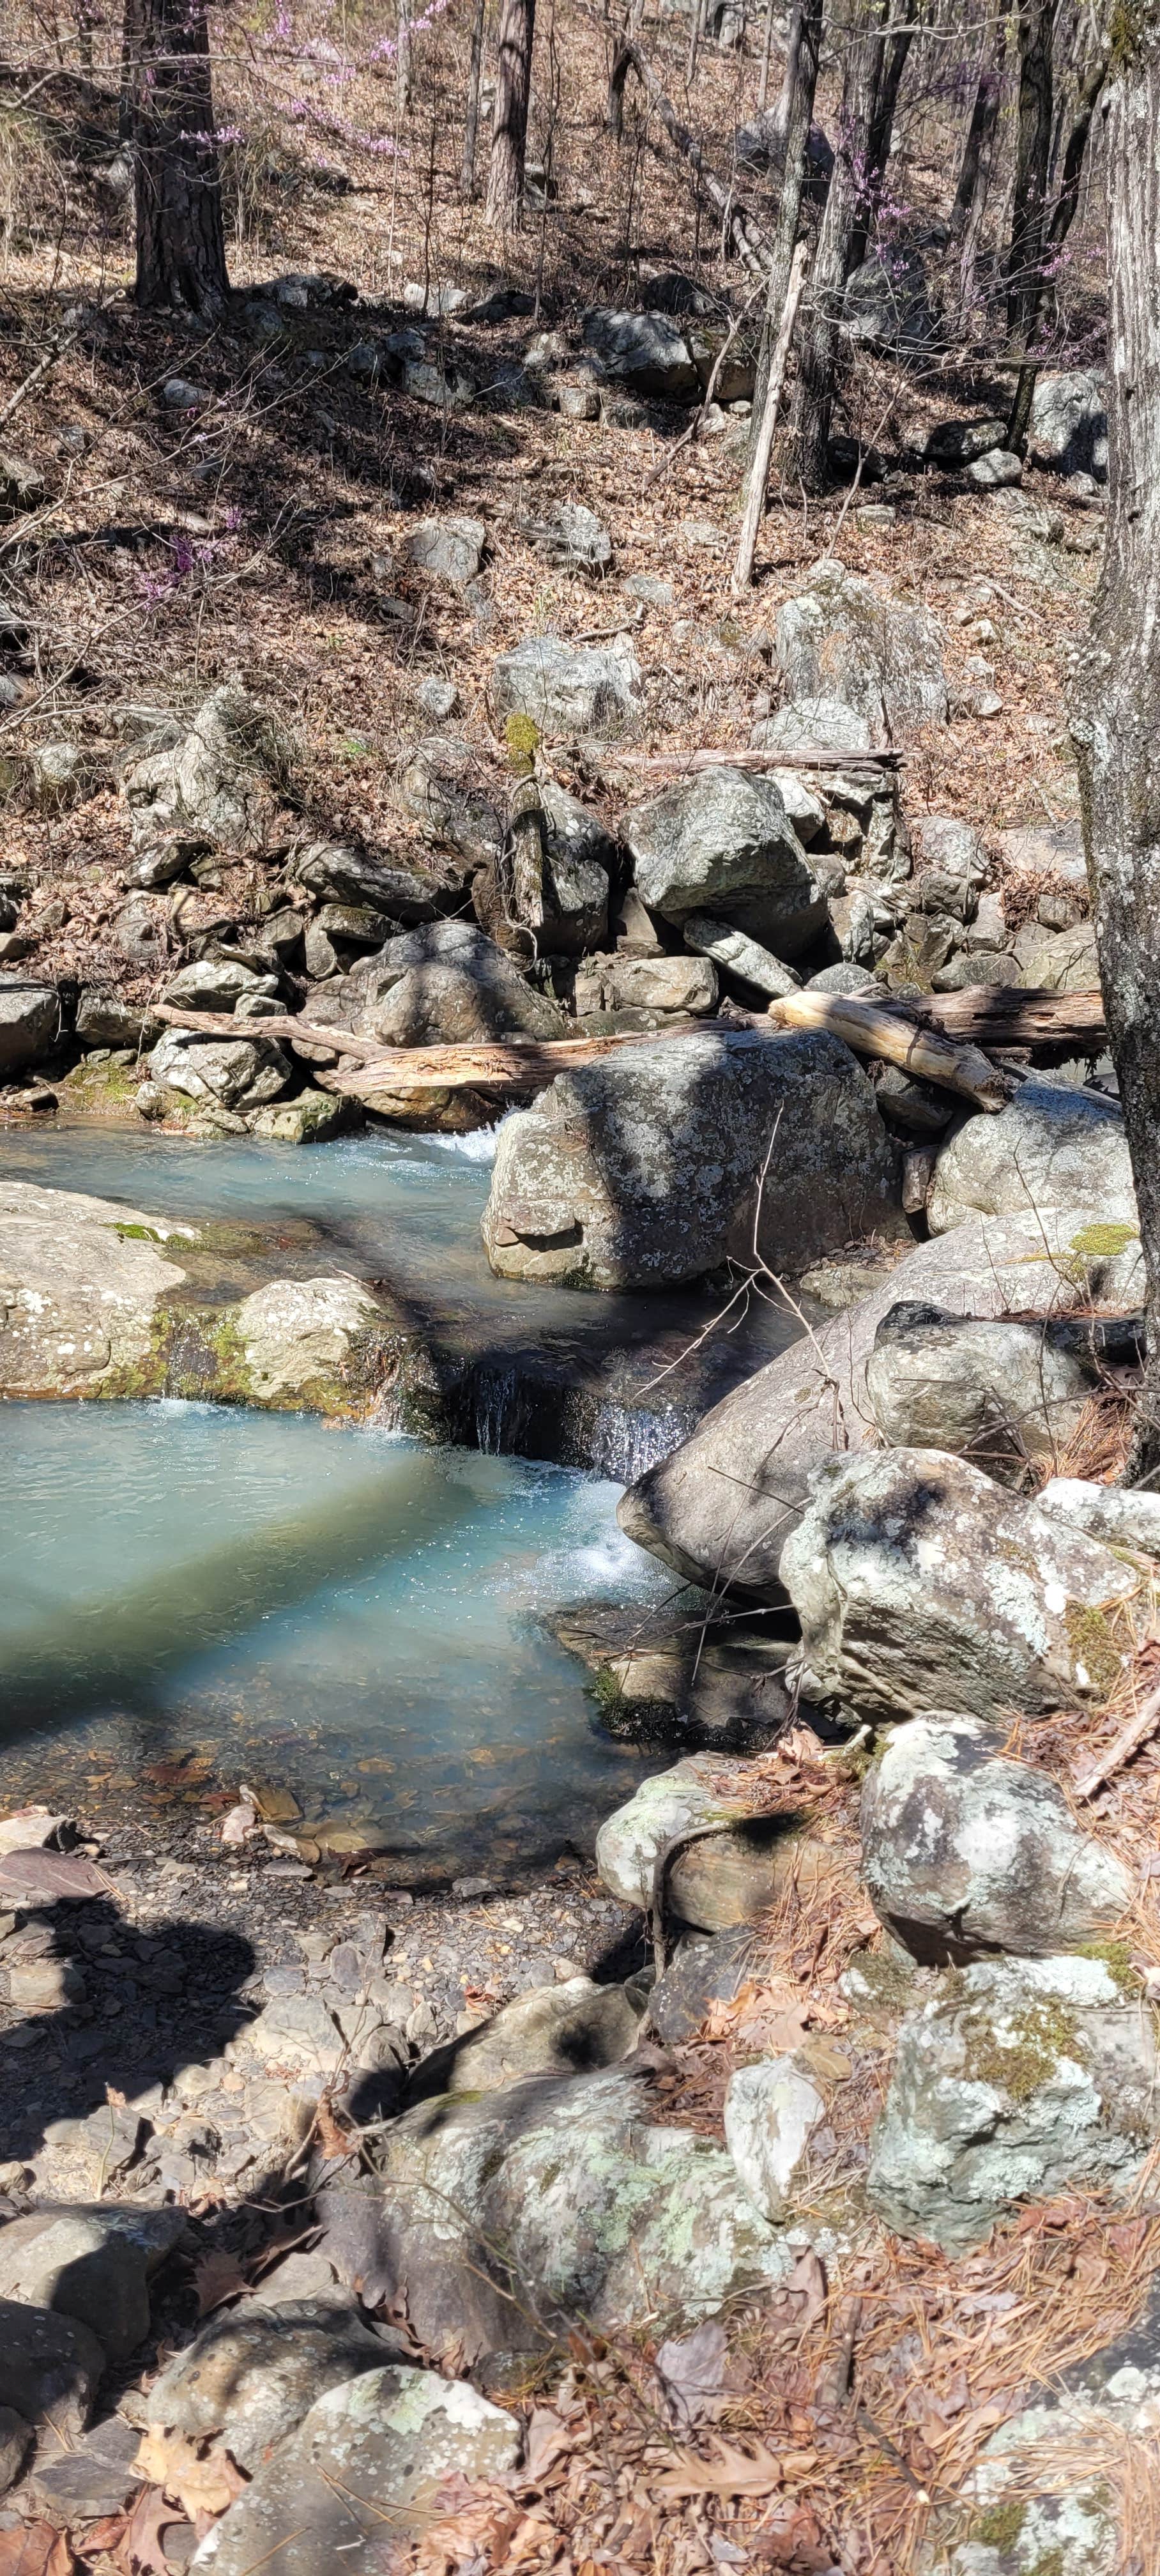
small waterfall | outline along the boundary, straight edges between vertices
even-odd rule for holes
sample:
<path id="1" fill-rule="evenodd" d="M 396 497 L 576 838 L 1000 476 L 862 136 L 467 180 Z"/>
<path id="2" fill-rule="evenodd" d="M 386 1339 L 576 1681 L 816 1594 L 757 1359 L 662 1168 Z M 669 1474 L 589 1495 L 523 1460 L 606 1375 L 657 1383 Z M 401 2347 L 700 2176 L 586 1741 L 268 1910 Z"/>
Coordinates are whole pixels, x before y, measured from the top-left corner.
<path id="1" fill-rule="evenodd" d="M 549 1454 L 528 1446 L 538 1399 L 543 1388 L 530 1376 L 526 1359 L 517 1359 L 504 1364 L 479 1363 L 472 1373 L 472 1422 L 476 1447 L 489 1455 L 530 1455 Z"/>
<path id="2" fill-rule="evenodd" d="M 689 1416 L 675 1405 L 651 1413 L 612 1399 L 597 1403 L 586 1443 L 588 1454 L 584 1461 L 591 1469 L 627 1486 L 673 1452 L 693 1427 Z"/>

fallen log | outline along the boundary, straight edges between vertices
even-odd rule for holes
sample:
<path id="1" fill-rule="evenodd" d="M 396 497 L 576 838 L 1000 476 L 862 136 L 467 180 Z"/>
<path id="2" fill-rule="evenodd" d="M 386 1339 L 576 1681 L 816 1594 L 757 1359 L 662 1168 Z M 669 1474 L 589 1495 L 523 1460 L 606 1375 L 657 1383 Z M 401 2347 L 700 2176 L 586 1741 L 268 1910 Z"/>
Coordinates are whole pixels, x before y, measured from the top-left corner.
<path id="1" fill-rule="evenodd" d="M 843 750 L 821 745 L 806 744 L 794 750 L 742 748 L 709 748 L 696 751 L 646 754 L 628 751 L 609 754 L 608 769 L 631 769 L 648 773 L 698 771 L 725 765 L 742 769 L 782 768 L 828 770 L 852 772 L 867 766 L 893 772 L 901 766 L 904 755 L 894 748 Z"/>
<path id="2" fill-rule="evenodd" d="M 325 1077 L 321 1086 L 334 1094 L 359 1099 L 373 1109 L 376 1096 L 396 1100 L 420 1091 L 473 1089 L 508 1097 L 548 1087 L 560 1073 L 604 1058 L 626 1048 L 655 1041 L 658 1036 L 687 1036 L 705 1028 L 703 1021 L 683 1021 L 661 1031 L 640 1031 L 574 1040 L 463 1042 L 379 1051 L 371 1063 L 337 1069 Z M 733 1047 L 764 1042 L 747 1031 L 718 1032 Z"/>
<path id="3" fill-rule="evenodd" d="M 895 1063 L 918 1078 L 931 1081 L 971 1101 L 977 1108 L 993 1113 L 1002 1110 L 1011 1095 L 1007 1078 L 983 1053 L 968 1045 L 956 1044 L 879 1003 L 807 989 L 770 1002 L 768 1014 L 769 1025 L 777 1029 L 793 1027 L 832 1033 L 858 1054 Z"/>
<path id="4" fill-rule="evenodd" d="M 948 1037 L 975 1039 L 998 1046 L 1081 1045 L 1104 1046 L 1107 1034 L 1104 999 L 1099 989 L 1064 993 L 1007 986 L 981 985 L 946 994 L 931 994 L 908 1006 Z"/>
<path id="5" fill-rule="evenodd" d="M 240 1021 L 229 1013 L 193 1011 L 159 1003 L 149 1006 L 149 1016 L 171 1026 L 188 1029 L 196 1033 L 238 1039 L 267 1037 L 294 1047 L 299 1040 L 311 1049 L 324 1048 L 336 1054 L 348 1054 L 364 1059 L 374 1059 L 384 1052 L 380 1041 L 357 1036 L 344 1028 L 312 1023 L 303 1017 L 279 1014 L 257 1020 Z"/>

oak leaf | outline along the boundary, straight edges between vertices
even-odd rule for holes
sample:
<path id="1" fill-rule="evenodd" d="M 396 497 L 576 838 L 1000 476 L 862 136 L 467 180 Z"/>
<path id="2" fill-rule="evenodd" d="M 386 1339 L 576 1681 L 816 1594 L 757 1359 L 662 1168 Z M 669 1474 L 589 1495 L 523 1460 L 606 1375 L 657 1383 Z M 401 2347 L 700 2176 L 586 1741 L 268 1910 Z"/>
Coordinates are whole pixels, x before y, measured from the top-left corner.
<path id="1" fill-rule="evenodd" d="M 223 2446 L 201 2444 L 182 2433 L 154 2424 L 145 2431 L 133 2463 L 134 2470 L 179 2503 L 190 2521 L 204 2514 L 216 2519 L 243 2490 L 247 2481 Z"/>

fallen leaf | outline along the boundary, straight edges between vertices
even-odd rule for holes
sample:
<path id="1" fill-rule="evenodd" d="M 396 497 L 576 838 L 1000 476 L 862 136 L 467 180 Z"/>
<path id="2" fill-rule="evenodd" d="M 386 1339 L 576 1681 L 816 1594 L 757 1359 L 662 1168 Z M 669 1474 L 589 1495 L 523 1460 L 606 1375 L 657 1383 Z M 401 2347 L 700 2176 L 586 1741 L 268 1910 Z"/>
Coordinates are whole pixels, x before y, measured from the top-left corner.
<path id="1" fill-rule="evenodd" d="M 71 2576 L 76 2564 L 66 2535 L 47 2524 L 39 2522 L 9 2530 L 0 2530 L 0 2576 Z"/>
<path id="2" fill-rule="evenodd" d="M 58 1900 L 81 1899 L 108 1892 L 110 1883 L 106 1874 L 84 1857 L 37 1849 L 23 1849 L 7 1853 L 0 1861 L 0 1893 L 31 1903 L 51 1903 Z"/>
<path id="3" fill-rule="evenodd" d="M 163 2532 L 184 2528 L 158 2486 L 143 2487 L 131 2510 L 117 2515 L 90 2528 L 85 2537 L 86 2558 L 108 2555 L 123 2576 L 172 2576 L 175 2567 L 185 2563 L 169 2559 L 164 2548 Z"/>
<path id="4" fill-rule="evenodd" d="M 767 2565 L 800 2571 L 802 2576 L 821 2576 L 833 2566 L 833 2553 L 823 2540 L 820 2523 L 807 2506 L 788 2506 L 762 2528 L 753 2546 L 753 2555 Z"/>
<path id="5" fill-rule="evenodd" d="M 669 2499 L 715 2494 L 726 2496 L 763 2495 L 781 2488 L 788 2463 L 759 2443 L 751 2454 L 719 2439 L 709 2460 L 683 2450 L 675 2454 L 677 2466 L 656 2480 L 656 2495 Z M 795 2462 L 802 2456 L 794 2453 Z"/>
<path id="6" fill-rule="evenodd" d="M 132 2465 L 135 2471 L 177 2501 L 191 2521 L 202 2513 L 217 2518 L 248 2483 L 224 2447 L 214 2444 L 201 2445 L 183 2434 L 154 2424 L 145 2431 Z"/>
<path id="7" fill-rule="evenodd" d="M 229 2298 L 249 2290 L 250 2284 L 236 2257 L 226 2249 L 214 2248 L 197 2258 L 194 2264 L 194 2285 L 197 2297 L 199 2317 L 206 2315 Z"/>
<path id="8" fill-rule="evenodd" d="M 573 2438 L 568 2427 L 553 2408 L 538 2405 L 532 2412 L 527 2429 L 525 2462 L 522 2474 L 523 2482 L 532 2487 L 541 2486 L 550 2469 L 571 2446 Z"/>
<path id="9" fill-rule="evenodd" d="M 657 2351 L 655 2366 L 662 2382 L 673 2421 L 689 2426 L 719 2412 L 725 2397 L 724 2374 L 727 2352 L 725 2331 L 720 2320 L 709 2320 L 684 2337 L 668 2339 Z"/>

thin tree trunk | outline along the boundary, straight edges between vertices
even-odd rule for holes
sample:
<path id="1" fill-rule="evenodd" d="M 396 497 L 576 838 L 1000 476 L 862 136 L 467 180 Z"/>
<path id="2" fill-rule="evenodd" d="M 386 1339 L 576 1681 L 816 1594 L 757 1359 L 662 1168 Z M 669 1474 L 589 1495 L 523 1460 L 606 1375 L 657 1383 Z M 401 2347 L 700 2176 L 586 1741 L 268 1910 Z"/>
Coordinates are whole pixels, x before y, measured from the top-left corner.
<path id="1" fill-rule="evenodd" d="M 503 0 L 497 51 L 497 74 L 486 214 L 490 223 L 502 230 L 517 229 L 521 223 L 536 0 Z"/>
<path id="2" fill-rule="evenodd" d="M 902 79 L 916 31 L 918 0 L 901 0 L 899 24 L 884 55 L 866 151 L 862 215 L 851 244 L 850 267 L 856 266 L 865 255 L 869 226 L 882 186 L 890 155 L 894 122 Z"/>
<path id="3" fill-rule="evenodd" d="M 461 172 L 461 191 L 470 200 L 474 194 L 475 161 L 477 149 L 481 84 L 487 0 L 476 0 L 471 36 Z"/>
<path id="4" fill-rule="evenodd" d="M 828 446 L 835 393 L 844 292 L 863 209 L 869 138 L 874 130 L 883 71 L 888 0 L 861 0 L 858 22 L 850 34 L 846 50 L 839 142 L 822 221 L 801 340 L 796 436 L 796 464 L 801 481 L 808 494 L 826 489 Z"/>
<path id="5" fill-rule="evenodd" d="M 1025 354 L 1034 333 L 1042 298 L 1053 105 L 1053 37 L 1055 0 L 1020 0 L 1019 21 L 1020 69 L 1016 166 L 1008 260 L 1007 325 L 1011 344 Z M 1021 455 L 1026 446 L 1034 387 L 1033 372 L 1021 371 L 1007 431 L 1007 445 Z"/>
<path id="6" fill-rule="evenodd" d="M 126 13 L 125 72 L 130 105 L 135 172 L 136 242 L 136 302 L 146 308 L 179 306 L 198 313 L 217 312 L 228 294 L 220 177 L 206 16 L 201 0 L 131 0 Z"/>
<path id="7" fill-rule="evenodd" d="M 774 0 L 766 0 L 766 4 L 757 107 L 757 117 L 763 117 L 767 108 L 774 8 Z"/>
<path id="8" fill-rule="evenodd" d="M 1153 1480 L 1160 1469 L 1160 27 L 1152 10 L 1123 15 L 1117 74 L 1109 95 L 1109 505 L 1106 550 L 1089 633 L 1078 658 L 1072 693 L 1072 729 L 1078 756 L 1086 849 L 1107 1018 L 1134 1172 L 1147 1285 L 1148 1359 L 1128 1481 Z"/>
<path id="9" fill-rule="evenodd" d="M 783 144 L 787 144 L 798 90 L 801 54 L 807 11 L 807 0 L 795 0 L 788 33 L 787 50 L 778 102 L 774 117 L 775 129 Z M 772 7 L 766 27 L 772 29 Z"/>
<path id="10" fill-rule="evenodd" d="M 958 240 L 964 236 L 975 202 L 984 156 L 996 124 L 1001 93 L 1001 73 L 998 67 L 985 64 L 980 72 L 961 163 L 958 184 L 950 221 L 952 238 Z"/>
<path id="11" fill-rule="evenodd" d="M 750 588 L 759 527 L 764 510 L 773 439 L 808 256 L 807 244 L 801 241 L 795 251 L 761 415 L 758 437 L 752 462 L 733 581 L 734 592 L 738 594 Z"/>
<path id="12" fill-rule="evenodd" d="M 784 83 L 777 116 L 786 115 L 782 186 L 757 365 L 749 447 L 751 479 L 756 463 L 774 350 L 779 336 L 799 230 L 808 163 L 808 149 L 818 74 L 824 0 L 806 0 L 806 5 L 796 8 L 785 75 L 793 68 L 793 89 L 787 105 Z"/>

